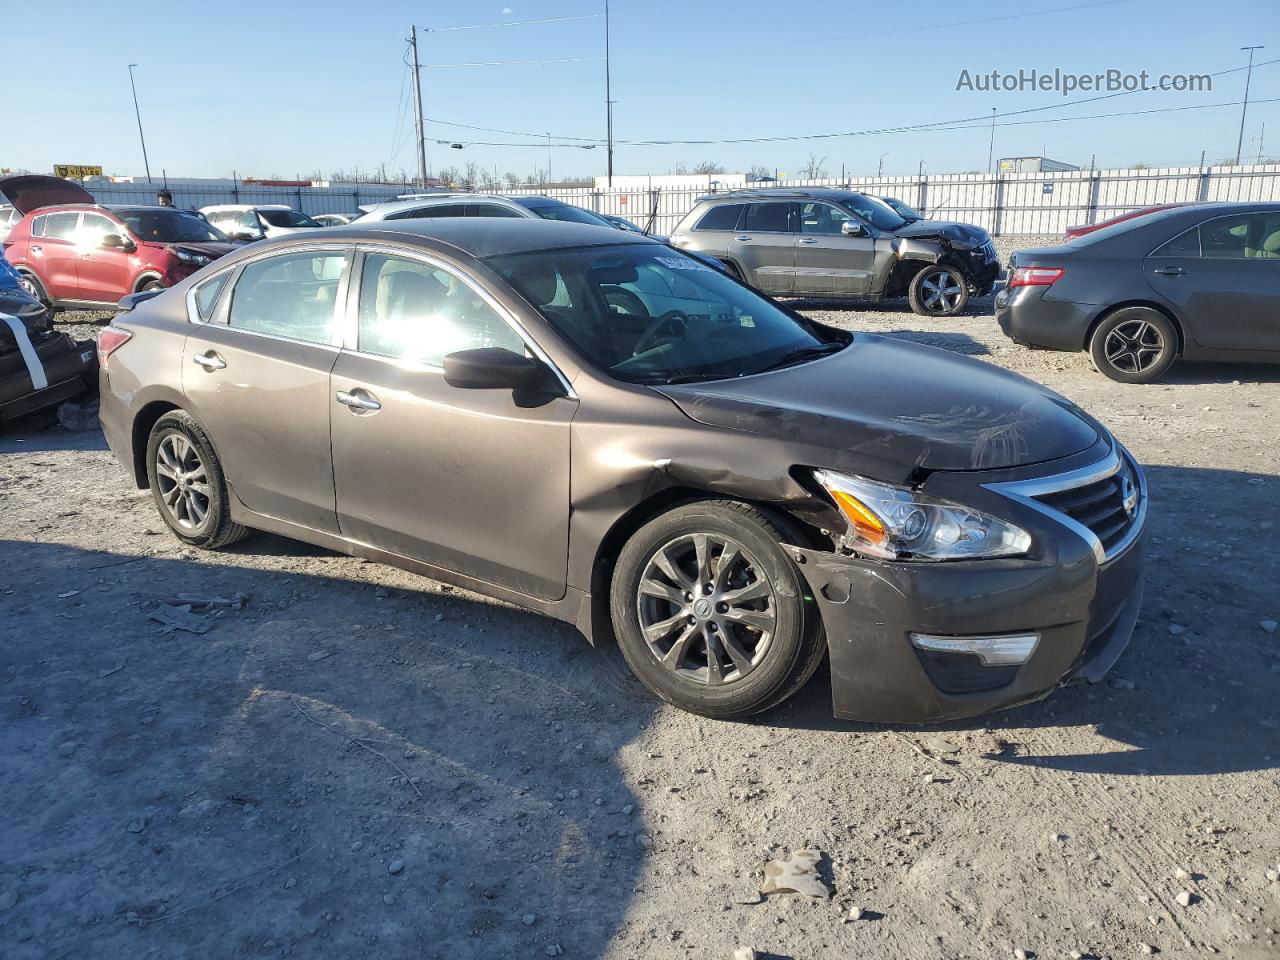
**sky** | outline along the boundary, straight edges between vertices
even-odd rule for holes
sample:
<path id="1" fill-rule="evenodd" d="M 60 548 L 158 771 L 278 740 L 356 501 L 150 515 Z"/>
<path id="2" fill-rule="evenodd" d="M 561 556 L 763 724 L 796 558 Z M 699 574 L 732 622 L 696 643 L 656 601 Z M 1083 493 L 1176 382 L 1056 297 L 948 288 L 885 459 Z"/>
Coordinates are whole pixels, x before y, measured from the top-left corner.
<path id="1" fill-rule="evenodd" d="M 1246 44 L 1265 44 L 1254 61 L 1280 60 L 1280 2 L 1271 0 L 1036 0 L 998 5 L 925 0 L 907 3 L 819 0 L 790 4 L 759 0 L 612 0 L 610 24 L 616 174 L 659 174 L 710 160 L 733 172 L 757 165 L 798 177 L 813 153 L 829 174 L 986 171 L 995 108 L 994 156 L 1044 155 L 1083 166 L 1190 165 L 1235 156 L 1245 71 L 1213 76 L 1211 92 L 1138 92 L 1074 106 L 1098 93 L 956 89 L 961 77 L 1032 69 L 1078 73 L 1216 74 L 1244 66 Z M 343 170 L 415 170 L 410 72 L 404 61 L 410 23 L 418 26 L 428 160 L 432 170 L 474 162 L 489 171 L 529 174 L 550 164 L 553 177 L 604 174 L 605 150 L 581 145 L 605 138 L 604 0 L 482 0 L 453 4 L 385 0 L 359 5 L 331 0 L 140 4 L 128 8 L 88 2 L 0 5 L 4 34 L 45 39 L 5 45 L 6 96 L 0 167 L 50 172 L 54 163 L 100 164 L 111 174 L 141 175 L 143 168 L 127 68 L 132 62 L 153 175 L 290 177 Z M 1264 122 L 1266 155 L 1280 156 L 1280 62 L 1254 68 L 1243 152 L 1256 156 Z M 632 145 L 620 141 L 783 138 L 858 131 L 857 136 L 753 143 Z M 1107 118 L 1063 120 L 1139 110 L 1169 111 Z M 932 123 L 932 129 L 865 133 Z M 439 121 L 518 133 L 473 130 Z"/>

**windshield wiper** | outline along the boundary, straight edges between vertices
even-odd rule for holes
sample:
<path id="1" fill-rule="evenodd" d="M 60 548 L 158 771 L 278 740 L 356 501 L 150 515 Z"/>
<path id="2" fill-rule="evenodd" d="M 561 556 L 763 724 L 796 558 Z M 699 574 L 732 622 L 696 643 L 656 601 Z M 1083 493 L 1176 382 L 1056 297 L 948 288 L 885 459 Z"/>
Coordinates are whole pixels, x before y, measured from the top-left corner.
<path id="1" fill-rule="evenodd" d="M 810 346 L 798 348 L 787 353 L 772 363 L 752 373 L 760 373 L 795 365 L 815 358 L 842 350 L 848 344 L 837 342 L 827 342 L 814 346 Z"/>

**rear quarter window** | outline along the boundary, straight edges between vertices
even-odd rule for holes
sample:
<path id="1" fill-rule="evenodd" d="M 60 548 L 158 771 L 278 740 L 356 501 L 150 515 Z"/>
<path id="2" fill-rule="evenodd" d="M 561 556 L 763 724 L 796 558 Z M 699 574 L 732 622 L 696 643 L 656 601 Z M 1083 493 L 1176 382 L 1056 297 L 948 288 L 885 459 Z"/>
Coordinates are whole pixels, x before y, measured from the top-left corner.
<path id="1" fill-rule="evenodd" d="M 740 204 L 724 204 L 711 207 L 696 223 L 694 229 L 699 230 L 731 230 L 735 229 L 744 205 Z"/>

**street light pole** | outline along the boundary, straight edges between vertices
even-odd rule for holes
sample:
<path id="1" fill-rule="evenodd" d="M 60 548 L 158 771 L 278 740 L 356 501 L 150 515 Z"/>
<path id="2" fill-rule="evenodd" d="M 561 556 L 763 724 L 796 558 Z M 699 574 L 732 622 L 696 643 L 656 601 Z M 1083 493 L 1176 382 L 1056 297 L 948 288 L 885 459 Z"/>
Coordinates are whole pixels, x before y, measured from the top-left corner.
<path id="1" fill-rule="evenodd" d="M 1243 137 L 1251 77 L 1253 59 L 1255 50 L 1264 48 L 1263 44 L 1239 48 L 1249 52 L 1248 64 L 1246 78 L 1246 84 L 1242 106 L 1242 110 L 1236 157 L 1236 166 L 1240 164 Z"/>
<path id="2" fill-rule="evenodd" d="M 551 135 L 548 131 L 546 134 L 547 140 L 547 156 L 548 160 L 547 173 L 547 184 L 549 187 L 552 181 L 551 168 L 552 164 L 551 163 L 552 150 L 551 143 Z"/>
<path id="3" fill-rule="evenodd" d="M 613 166 L 612 106 L 611 91 L 610 31 L 610 19 L 609 0 L 605 0 L 605 37 L 606 91 L 607 152 L 607 185 L 612 188 Z"/>
<path id="4" fill-rule="evenodd" d="M 996 123 L 996 116 L 997 108 L 992 106 L 992 116 L 989 146 L 988 164 L 989 172 L 994 172 L 993 159 L 994 136 Z"/>
<path id="5" fill-rule="evenodd" d="M 128 67 L 130 78 L 131 88 L 144 161 L 144 167 L 149 185 L 153 182 L 149 169 L 149 164 L 141 120 L 133 71 L 139 64 L 129 64 Z"/>
<path id="6" fill-rule="evenodd" d="M 413 83 L 415 106 L 415 127 L 417 142 L 416 150 L 418 162 L 418 180 L 420 188 L 426 189 L 427 183 L 427 173 L 425 143 L 424 125 L 417 41 L 416 36 L 416 26 L 411 25 L 411 32 L 410 43 L 412 54 Z"/>

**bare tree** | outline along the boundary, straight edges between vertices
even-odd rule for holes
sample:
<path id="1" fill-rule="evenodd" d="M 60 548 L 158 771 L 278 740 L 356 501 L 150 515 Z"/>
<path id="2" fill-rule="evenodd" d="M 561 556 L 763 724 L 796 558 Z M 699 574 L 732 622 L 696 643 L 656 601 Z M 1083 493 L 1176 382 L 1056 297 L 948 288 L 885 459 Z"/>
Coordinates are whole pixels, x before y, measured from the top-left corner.
<path id="1" fill-rule="evenodd" d="M 826 177 L 826 171 L 823 165 L 827 158 L 824 156 L 820 158 L 814 153 L 810 152 L 808 159 L 801 169 L 802 174 L 805 179 L 819 179 Z"/>
<path id="2" fill-rule="evenodd" d="M 514 189 L 520 186 L 522 181 L 520 175 L 517 173 L 508 171 L 504 176 L 505 183 L 509 189 Z"/>
<path id="3" fill-rule="evenodd" d="M 752 165 L 746 173 L 746 178 L 748 182 L 757 181 L 772 177 L 770 169 L 761 165 Z"/>
<path id="4" fill-rule="evenodd" d="M 462 184 L 465 189 L 471 191 L 475 190 L 481 173 L 481 169 L 477 163 L 473 161 L 469 161 L 466 165 L 464 174 L 462 180 Z"/>
<path id="5" fill-rule="evenodd" d="M 725 167 L 717 162 L 713 161 L 704 161 L 695 165 L 692 169 L 692 174 L 705 175 L 715 175 L 725 173 Z"/>
<path id="6" fill-rule="evenodd" d="M 440 170 L 437 175 L 444 185 L 449 187 L 453 187 L 457 186 L 462 174 L 456 166 L 450 166 Z"/>

